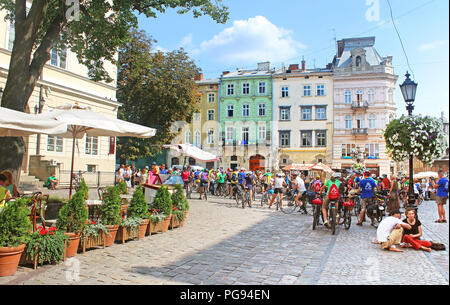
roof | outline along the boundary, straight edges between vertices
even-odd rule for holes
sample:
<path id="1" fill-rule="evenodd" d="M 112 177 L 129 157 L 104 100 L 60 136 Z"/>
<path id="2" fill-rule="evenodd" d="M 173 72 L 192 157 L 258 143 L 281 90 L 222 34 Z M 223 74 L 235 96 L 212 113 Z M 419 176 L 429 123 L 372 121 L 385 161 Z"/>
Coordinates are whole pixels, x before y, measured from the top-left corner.
<path id="1" fill-rule="evenodd" d="M 206 80 L 196 81 L 197 86 L 198 85 L 207 84 L 217 84 L 219 83 L 219 79 L 204 79 Z"/>
<path id="2" fill-rule="evenodd" d="M 341 56 L 337 60 L 336 64 L 336 68 L 344 68 L 350 66 L 352 61 L 351 56 L 352 51 L 358 48 L 362 49 L 365 51 L 367 63 L 372 66 L 380 65 L 383 61 L 383 59 L 378 53 L 374 47 L 375 41 L 375 37 L 365 37 L 361 38 L 357 38 L 343 39 L 337 43 L 342 45 L 343 49 Z"/>
<path id="3" fill-rule="evenodd" d="M 222 75 L 222 79 L 230 78 L 249 77 L 254 77 L 269 76 L 273 75 L 276 71 L 276 69 L 265 70 L 263 71 L 255 69 L 256 70 L 237 70 L 233 72 L 231 72 L 223 76 Z"/>

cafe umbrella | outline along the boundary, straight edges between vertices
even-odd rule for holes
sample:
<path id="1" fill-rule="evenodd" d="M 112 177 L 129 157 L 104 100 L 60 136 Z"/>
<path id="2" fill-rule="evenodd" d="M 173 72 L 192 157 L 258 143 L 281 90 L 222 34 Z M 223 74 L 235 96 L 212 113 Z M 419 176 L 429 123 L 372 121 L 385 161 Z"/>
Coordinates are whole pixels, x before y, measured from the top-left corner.
<path id="1" fill-rule="evenodd" d="M 82 107 L 76 104 L 74 105 L 70 105 L 44 113 L 36 115 L 43 119 L 49 119 L 67 123 L 67 132 L 60 135 L 62 136 L 73 139 L 70 184 L 69 198 L 71 197 L 72 191 L 72 178 L 74 165 L 75 145 L 75 140 L 82 138 L 86 135 L 89 137 L 98 136 L 130 137 L 145 138 L 153 137 L 156 133 L 156 129 L 151 128 L 121 120 L 101 114 L 97 112 L 91 111 L 89 107 Z"/>

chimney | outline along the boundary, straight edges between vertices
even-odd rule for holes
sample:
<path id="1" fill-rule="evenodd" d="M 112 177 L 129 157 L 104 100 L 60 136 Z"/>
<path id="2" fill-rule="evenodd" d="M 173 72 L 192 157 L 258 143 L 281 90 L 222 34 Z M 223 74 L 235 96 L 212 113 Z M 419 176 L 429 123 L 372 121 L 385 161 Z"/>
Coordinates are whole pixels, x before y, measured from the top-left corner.
<path id="1" fill-rule="evenodd" d="M 305 71 L 306 69 L 306 62 L 303 57 L 301 64 L 302 64 L 302 71 Z"/>
<path id="2" fill-rule="evenodd" d="M 224 76 L 230 73 L 230 71 L 224 71 L 223 73 L 222 71 L 222 76 Z"/>
<path id="3" fill-rule="evenodd" d="M 297 64 L 291 64 L 290 63 L 289 68 L 288 70 L 292 70 L 291 71 L 295 70 L 299 70 L 299 65 Z"/>
<path id="4" fill-rule="evenodd" d="M 196 81 L 202 81 L 203 79 L 203 73 L 200 73 L 196 75 L 194 79 Z"/>

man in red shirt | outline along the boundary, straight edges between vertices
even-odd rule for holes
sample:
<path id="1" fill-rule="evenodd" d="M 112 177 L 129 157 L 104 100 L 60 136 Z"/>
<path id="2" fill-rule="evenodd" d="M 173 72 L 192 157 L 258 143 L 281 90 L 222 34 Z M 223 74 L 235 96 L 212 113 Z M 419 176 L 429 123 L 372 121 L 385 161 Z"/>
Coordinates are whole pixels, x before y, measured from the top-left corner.
<path id="1" fill-rule="evenodd" d="M 382 186 L 382 190 L 386 192 L 386 191 L 389 192 L 390 188 L 390 180 L 388 179 L 386 174 L 383 175 Z"/>

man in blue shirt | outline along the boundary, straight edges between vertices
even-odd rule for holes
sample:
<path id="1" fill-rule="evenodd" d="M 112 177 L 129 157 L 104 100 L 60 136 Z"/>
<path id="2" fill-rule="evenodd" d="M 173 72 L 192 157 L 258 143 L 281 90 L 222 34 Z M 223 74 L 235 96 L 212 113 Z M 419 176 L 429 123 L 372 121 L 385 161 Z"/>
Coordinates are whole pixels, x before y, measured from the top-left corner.
<path id="1" fill-rule="evenodd" d="M 365 171 L 364 174 L 364 179 L 359 182 L 359 187 L 361 191 L 361 202 L 360 200 L 361 208 L 360 219 L 358 223 L 357 224 L 358 226 L 362 226 L 362 224 L 364 217 L 365 212 L 368 206 L 372 201 L 372 199 L 374 196 L 374 192 L 377 186 L 373 179 L 371 179 L 370 175 L 370 171 Z"/>
<path id="2" fill-rule="evenodd" d="M 434 188 L 438 189 L 437 190 L 436 195 L 436 201 L 438 209 L 439 219 L 434 222 L 439 223 L 447 223 L 446 218 L 444 206 L 446 204 L 448 197 L 449 193 L 448 188 L 449 182 L 448 178 L 443 176 L 443 172 L 439 170 L 438 174 L 439 180 L 437 184 L 435 183 L 434 179 L 432 180 Z"/>
<path id="3" fill-rule="evenodd" d="M 243 169 L 242 167 L 238 175 L 238 183 L 243 186 L 244 184 L 244 183 L 246 176 L 244 167 Z"/>

